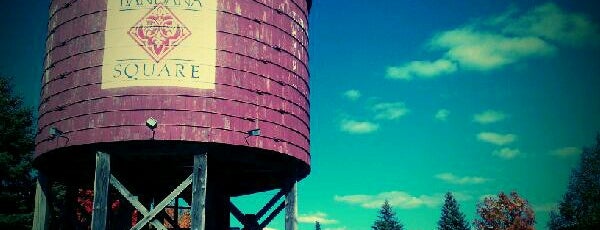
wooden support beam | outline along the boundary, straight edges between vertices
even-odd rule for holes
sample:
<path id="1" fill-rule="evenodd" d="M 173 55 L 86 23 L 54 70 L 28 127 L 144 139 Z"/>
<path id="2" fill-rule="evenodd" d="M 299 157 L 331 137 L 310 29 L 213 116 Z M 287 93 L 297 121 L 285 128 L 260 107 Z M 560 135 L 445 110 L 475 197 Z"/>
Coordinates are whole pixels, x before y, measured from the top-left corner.
<path id="1" fill-rule="evenodd" d="M 206 222 L 205 219 L 206 192 L 207 178 L 207 153 L 200 154 L 194 155 L 193 179 L 192 188 L 191 220 L 191 230 L 204 230 Z"/>
<path id="2" fill-rule="evenodd" d="M 266 227 L 282 210 L 286 208 L 286 204 L 288 204 L 288 200 L 291 190 L 295 188 L 295 184 L 284 186 L 275 196 L 270 199 L 267 203 L 256 215 L 250 214 L 245 215 L 230 201 L 230 212 L 238 221 L 244 225 L 244 229 L 262 229 Z M 262 223 L 258 224 L 257 221 L 261 219 L 263 215 L 265 215 L 282 196 L 287 195 L 286 199 L 277 206 L 265 219 Z M 287 221 L 287 215 L 286 218 Z"/>
<path id="3" fill-rule="evenodd" d="M 181 192 L 189 186 L 192 182 L 192 175 L 190 175 L 162 201 L 160 203 L 156 205 L 154 209 L 149 212 L 148 215 L 141 219 L 136 225 L 131 228 L 131 230 L 138 230 L 140 229 L 151 221 L 160 212 L 167 206 L 168 206 L 171 201 L 181 194 Z"/>
<path id="4" fill-rule="evenodd" d="M 166 220 L 172 227 L 175 230 L 180 230 L 179 223 L 169 216 L 168 213 L 164 212 L 160 212 L 160 213 L 156 215 L 158 216 L 157 218 Z M 155 221 L 157 221 L 156 219 Z"/>
<path id="5" fill-rule="evenodd" d="M 285 204 L 286 208 L 285 225 L 285 230 L 296 230 L 298 229 L 297 212 L 297 183 L 294 183 L 292 187 L 286 196 Z"/>
<path id="6" fill-rule="evenodd" d="M 259 229 L 262 229 L 266 228 L 269 223 L 285 208 L 285 201 L 284 201 L 280 203 L 280 204 L 265 220 L 260 224 Z"/>
<path id="7" fill-rule="evenodd" d="M 139 211 L 141 215 L 146 216 L 148 216 L 149 211 L 147 209 L 138 199 L 138 197 L 133 195 L 132 193 L 127 190 L 125 186 L 115 177 L 111 173 L 110 178 L 110 184 L 127 200 L 131 203 L 133 207 Z M 161 222 L 157 220 L 152 220 L 150 223 L 156 228 L 160 230 L 167 230 Z"/>
<path id="8" fill-rule="evenodd" d="M 275 196 L 271 198 L 263 208 L 256 213 L 257 218 L 260 219 L 266 214 L 268 210 L 270 210 L 275 203 L 283 196 L 287 193 L 288 193 L 290 188 L 291 187 L 287 186 L 283 188 L 275 195 Z"/>
<path id="9" fill-rule="evenodd" d="M 49 201 L 50 193 L 50 187 L 47 179 L 45 175 L 39 171 L 36 183 L 35 208 L 32 230 L 44 230 L 49 229 L 49 224 L 50 214 L 51 205 Z"/>
<path id="10" fill-rule="evenodd" d="M 233 216 L 241 223 L 244 224 L 245 220 L 244 214 L 230 201 L 230 211 Z"/>
<path id="11" fill-rule="evenodd" d="M 106 153 L 102 152 L 96 152 L 96 162 L 94 192 L 94 197 L 92 219 L 92 230 L 103 230 L 107 229 L 108 199 L 108 194 L 110 175 L 110 155 Z"/>

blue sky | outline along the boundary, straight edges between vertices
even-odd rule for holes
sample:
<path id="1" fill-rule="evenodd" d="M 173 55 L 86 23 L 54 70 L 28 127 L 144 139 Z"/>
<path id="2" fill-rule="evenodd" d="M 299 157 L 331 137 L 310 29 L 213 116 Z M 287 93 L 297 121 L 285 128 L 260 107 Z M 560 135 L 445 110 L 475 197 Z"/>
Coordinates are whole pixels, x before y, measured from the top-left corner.
<path id="1" fill-rule="evenodd" d="M 311 229 L 314 221 L 319 220 L 325 229 L 368 229 L 377 215 L 377 209 L 385 199 L 389 199 L 406 229 L 434 229 L 439 217 L 443 193 L 453 191 L 470 221 L 475 217 L 477 203 L 483 196 L 516 190 L 534 206 L 539 229 L 545 229 L 548 213 L 560 199 L 565 190 L 571 168 L 576 165 L 580 148 L 591 145 L 600 127 L 600 16 L 593 10 L 600 8 L 595 1 L 443 1 L 337 1 L 315 0 L 310 19 L 311 118 L 311 151 L 313 163 L 311 175 L 299 184 L 301 229 Z M 18 92 L 33 106 L 37 105 L 48 2 L 29 0 L 12 8 L 0 7 L 0 28 L 3 28 L 0 63 L 0 73 L 15 77 Z M 244 210 L 251 211 L 271 193 L 235 200 Z M 283 230 L 283 220 L 280 216 L 270 227 Z"/>

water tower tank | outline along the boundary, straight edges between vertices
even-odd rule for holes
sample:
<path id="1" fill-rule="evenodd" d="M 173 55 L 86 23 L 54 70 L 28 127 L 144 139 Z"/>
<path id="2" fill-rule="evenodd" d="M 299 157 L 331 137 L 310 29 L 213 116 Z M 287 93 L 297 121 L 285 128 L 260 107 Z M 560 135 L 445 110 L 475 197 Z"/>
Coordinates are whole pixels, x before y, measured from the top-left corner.
<path id="1" fill-rule="evenodd" d="M 188 165 L 193 154 L 202 151 L 208 152 L 209 169 L 219 175 L 220 187 L 230 195 L 247 194 L 276 187 L 284 180 L 291 178 L 298 180 L 307 176 L 310 171 L 308 33 L 308 16 L 311 0 L 52 0 L 50 6 L 45 60 L 34 162 L 37 167 L 61 178 L 75 180 L 89 170 L 95 151 L 109 152 L 123 178 L 133 178 L 142 173 L 153 174 L 153 183 L 162 183 Z M 154 130 L 146 124 L 150 118 L 158 122 Z"/>

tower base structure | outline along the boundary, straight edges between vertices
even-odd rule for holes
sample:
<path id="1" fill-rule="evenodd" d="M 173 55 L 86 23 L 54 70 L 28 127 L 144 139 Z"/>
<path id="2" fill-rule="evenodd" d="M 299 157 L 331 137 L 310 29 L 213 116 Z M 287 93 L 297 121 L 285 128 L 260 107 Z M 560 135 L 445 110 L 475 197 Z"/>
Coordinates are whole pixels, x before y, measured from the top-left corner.
<path id="1" fill-rule="evenodd" d="M 261 208 L 256 213 L 244 214 L 229 199 L 239 191 L 231 189 L 227 174 L 222 172 L 221 164 L 215 163 L 215 169 L 210 168 L 208 151 L 202 151 L 192 155 L 192 164 L 183 166 L 168 173 L 173 178 L 183 178 L 176 182 L 166 183 L 164 179 L 159 177 L 160 171 L 168 168 L 150 166 L 144 170 L 134 165 L 124 167 L 118 156 L 114 157 L 107 151 L 96 151 L 94 161 L 93 175 L 93 188 L 93 201 L 91 215 L 87 217 L 91 229 L 157 229 L 230 230 L 230 216 L 233 215 L 243 226 L 243 230 L 257 230 L 265 228 L 278 214 L 285 210 L 285 230 L 297 230 L 297 224 L 297 179 L 293 177 L 273 187 L 280 191 Z M 52 200 L 51 187 L 53 179 L 62 180 L 66 185 L 65 204 L 62 208 L 59 221 L 62 229 L 88 229 L 84 226 L 73 224 L 75 215 L 73 206 L 76 206 L 74 191 L 85 186 L 80 176 L 68 180 L 66 175 L 54 172 L 47 173 L 41 168 L 37 183 L 33 230 L 44 230 L 52 228 L 49 224 L 51 218 Z M 189 223 L 181 224 L 180 210 L 189 209 Z M 188 206 L 180 206 L 180 201 L 191 201 Z M 127 168 L 137 169 L 133 174 L 131 170 L 123 171 Z M 115 204 L 121 208 L 117 211 L 114 210 Z M 132 212 L 137 213 L 136 217 L 129 216 Z M 154 184 L 154 178 L 158 178 Z M 269 212 L 277 204 L 276 208 Z"/>

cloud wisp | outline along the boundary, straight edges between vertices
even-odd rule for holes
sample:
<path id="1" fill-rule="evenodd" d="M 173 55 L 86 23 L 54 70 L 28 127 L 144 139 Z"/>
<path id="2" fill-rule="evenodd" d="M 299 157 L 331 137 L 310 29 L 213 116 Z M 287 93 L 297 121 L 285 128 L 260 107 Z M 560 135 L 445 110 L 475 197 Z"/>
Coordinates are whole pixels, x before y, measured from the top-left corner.
<path id="1" fill-rule="evenodd" d="M 336 195 L 334 198 L 335 201 L 340 202 L 356 205 L 358 205 L 364 208 L 373 209 L 380 208 L 383 203 L 387 199 L 392 206 L 402 209 L 412 209 L 422 207 L 437 207 L 443 200 L 442 196 L 429 196 L 425 195 L 417 196 L 410 195 L 409 193 L 401 191 L 391 191 L 373 195 L 350 195 L 340 196 Z"/>
<path id="2" fill-rule="evenodd" d="M 520 11 L 513 8 L 498 16 L 480 19 L 463 26 L 438 33 L 427 44 L 432 51 L 441 51 L 445 54 L 436 60 L 432 61 L 421 60 L 408 62 L 400 65 L 387 67 L 386 78 L 408 80 L 418 77 L 423 78 L 431 78 L 447 74 L 451 74 L 461 70 L 479 71 L 483 72 L 497 69 L 532 58 L 546 57 L 554 55 L 560 47 L 559 45 L 572 47 L 597 46 L 600 40 L 600 33 L 597 25 L 584 15 L 565 11 L 553 3 L 545 3 L 527 11 Z"/>
<path id="3" fill-rule="evenodd" d="M 479 31 L 474 28 L 461 28 L 453 30 L 446 31 L 434 37 L 430 44 L 435 49 L 446 50 L 445 58 L 451 61 L 458 63 L 460 67 L 468 70 L 485 71 L 491 70 L 503 67 L 529 57 L 546 56 L 553 54 L 555 52 L 555 48 L 541 39 L 534 37 L 510 37 L 491 32 Z"/>
<path id="4" fill-rule="evenodd" d="M 380 127 L 380 123 L 386 121 L 390 121 L 397 120 L 401 118 L 410 112 L 410 111 L 403 102 L 382 102 L 370 105 L 366 108 L 371 111 L 373 114 L 371 119 L 358 120 L 347 117 L 341 120 L 340 125 L 340 130 L 347 133 L 352 134 L 370 134 L 378 131 Z"/>
<path id="5" fill-rule="evenodd" d="M 372 133 L 378 131 L 379 127 L 379 125 L 375 123 L 368 121 L 360 121 L 348 119 L 344 119 L 341 123 L 340 129 L 344 132 L 351 134 L 367 134 Z"/>
<path id="6" fill-rule="evenodd" d="M 443 181 L 447 183 L 454 184 L 462 185 L 471 184 L 481 184 L 489 181 L 490 179 L 482 177 L 472 176 L 468 176 L 460 177 L 455 175 L 451 173 L 442 173 L 435 175 L 435 179 L 436 178 Z"/>
<path id="7" fill-rule="evenodd" d="M 306 214 L 299 214 L 298 217 L 298 222 L 303 223 L 311 223 L 313 224 L 318 221 L 319 223 L 324 224 L 334 224 L 338 223 L 338 220 L 332 219 L 330 219 L 326 213 L 320 212 L 314 212 L 316 213 Z"/>
<path id="8" fill-rule="evenodd" d="M 516 141 L 517 137 L 515 134 L 502 134 L 491 132 L 482 132 L 478 134 L 477 135 L 477 139 L 483 142 L 485 142 L 500 146 L 506 145 Z"/>
<path id="9" fill-rule="evenodd" d="M 481 124 L 487 124 L 499 122 L 505 119 L 506 119 L 507 115 L 502 112 L 498 111 L 490 110 L 486 110 L 473 116 L 473 121 L 478 123 Z"/>
<path id="10" fill-rule="evenodd" d="M 521 153 L 522 152 L 518 149 L 515 149 L 506 147 L 494 151 L 492 155 L 497 156 L 504 159 L 512 159 L 520 155 Z"/>
<path id="11" fill-rule="evenodd" d="M 360 91 L 355 89 L 351 89 L 344 92 L 343 95 L 346 99 L 353 101 L 358 100 L 362 95 Z"/>
<path id="12" fill-rule="evenodd" d="M 565 147 L 563 148 L 556 149 L 552 151 L 551 150 L 551 154 L 556 156 L 563 157 L 568 157 L 577 155 L 581 153 L 583 151 L 579 148 L 575 147 Z"/>
<path id="13" fill-rule="evenodd" d="M 577 47 L 586 46 L 598 46 L 600 39 L 600 33 L 598 29 L 598 25 L 594 24 L 586 15 L 568 12 L 562 9 L 553 3 L 547 3 L 534 8 L 521 16 L 517 16 L 519 12 L 513 10 L 509 11 L 492 21 L 495 24 L 502 26 L 502 32 L 513 35 L 520 36 L 535 36 L 559 44 Z"/>
<path id="14" fill-rule="evenodd" d="M 402 117 L 408 113 L 410 111 L 403 102 L 394 102 L 390 103 L 379 103 L 374 105 L 372 109 L 376 112 L 375 119 L 382 120 L 396 120 Z"/>
<path id="15" fill-rule="evenodd" d="M 450 111 L 446 109 L 439 109 L 434 116 L 435 119 L 441 121 L 447 121 L 449 114 L 450 116 Z"/>
<path id="16" fill-rule="evenodd" d="M 442 74 L 449 74 L 455 72 L 457 69 L 457 64 L 451 61 L 444 59 L 440 59 L 432 62 L 428 61 L 413 61 L 405 64 L 401 66 L 388 67 L 386 74 L 387 78 L 410 80 L 416 77 L 427 78 L 432 78 Z"/>

